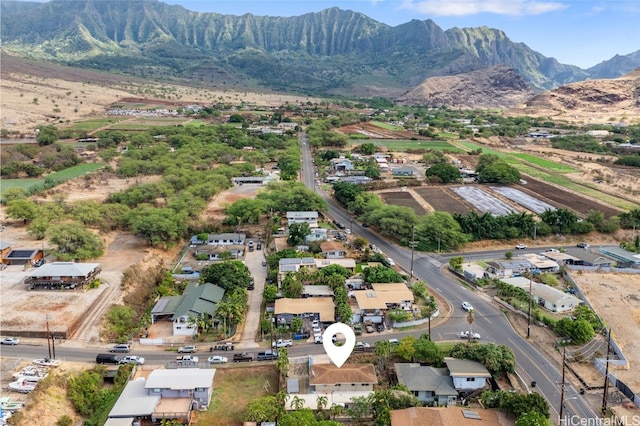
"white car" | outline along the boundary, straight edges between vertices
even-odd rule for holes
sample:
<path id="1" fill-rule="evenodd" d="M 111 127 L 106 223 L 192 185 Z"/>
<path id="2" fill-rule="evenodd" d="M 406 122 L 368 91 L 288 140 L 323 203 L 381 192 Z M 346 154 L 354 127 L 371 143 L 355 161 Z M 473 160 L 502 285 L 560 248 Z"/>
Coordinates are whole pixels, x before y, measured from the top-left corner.
<path id="1" fill-rule="evenodd" d="M 197 347 L 194 345 L 188 345 L 181 347 L 178 349 L 178 353 L 193 353 L 197 352 Z"/>
<path id="2" fill-rule="evenodd" d="M 527 249 L 527 245 L 523 244 L 519 244 L 515 246 L 516 249 L 521 250 Z"/>
<path id="3" fill-rule="evenodd" d="M 386 259 L 387 264 L 391 267 L 395 266 L 395 261 L 389 257 L 387 258 Z"/>
<path id="4" fill-rule="evenodd" d="M 19 338 L 15 337 L 9 337 L 2 339 L 0 342 L 0 344 L 7 345 L 16 345 L 20 343 L 20 342 Z"/>
<path id="5" fill-rule="evenodd" d="M 466 302 L 462 302 L 461 306 L 465 311 L 469 312 L 474 309 L 472 305 L 470 303 Z"/>
<path id="6" fill-rule="evenodd" d="M 223 364 L 228 362 L 228 358 L 223 356 L 216 355 L 208 358 L 208 362 L 211 364 Z"/>
<path id="7" fill-rule="evenodd" d="M 469 337 L 469 331 L 464 331 L 459 334 L 460 339 L 461 338 L 464 339 L 468 339 Z M 471 338 L 474 340 L 480 340 L 481 338 L 480 334 L 475 332 L 473 332 Z"/>
<path id="8" fill-rule="evenodd" d="M 345 228 L 345 233 L 349 235 L 350 234 L 352 233 L 351 229 L 347 228 L 346 230 Z"/>
<path id="9" fill-rule="evenodd" d="M 135 364 L 142 365 L 146 362 L 145 361 L 144 357 L 131 355 L 129 356 L 124 356 L 124 357 L 120 359 L 120 364 Z"/>

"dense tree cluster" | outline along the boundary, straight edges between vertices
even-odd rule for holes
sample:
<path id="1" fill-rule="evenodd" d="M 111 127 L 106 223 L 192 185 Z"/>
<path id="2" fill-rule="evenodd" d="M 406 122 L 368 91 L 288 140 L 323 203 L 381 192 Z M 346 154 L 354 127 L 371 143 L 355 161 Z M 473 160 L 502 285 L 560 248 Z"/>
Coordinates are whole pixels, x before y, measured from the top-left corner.
<path id="1" fill-rule="evenodd" d="M 449 355 L 454 358 L 462 358 L 477 361 L 484 365 L 492 376 L 496 377 L 501 374 L 510 374 L 514 372 L 516 363 L 515 356 L 510 348 L 504 345 L 496 345 L 492 343 L 484 344 L 471 344 L 459 343 L 454 346 Z"/>
<path id="2" fill-rule="evenodd" d="M 492 154 L 484 154 L 479 157 L 479 161 L 475 171 L 478 173 L 478 179 L 480 183 L 492 183 L 507 184 L 520 182 L 519 181 L 521 177 L 518 169 L 510 165 L 504 159 Z"/>

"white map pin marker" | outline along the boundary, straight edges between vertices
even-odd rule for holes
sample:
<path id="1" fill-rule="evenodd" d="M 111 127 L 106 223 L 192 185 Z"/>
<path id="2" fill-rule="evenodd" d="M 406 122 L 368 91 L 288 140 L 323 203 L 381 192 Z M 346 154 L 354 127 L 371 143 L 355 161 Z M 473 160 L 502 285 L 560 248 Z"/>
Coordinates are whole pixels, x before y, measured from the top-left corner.
<path id="1" fill-rule="evenodd" d="M 353 330 L 347 325 L 343 323 L 334 323 L 327 328 L 323 334 L 323 346 L 331 361 L 339 368 L 345 363 L 354 349 L 356 340 Z M 346 340 L 342 346 L 336 346 L 331 339 L 338 334 L 342 334 Z"/>

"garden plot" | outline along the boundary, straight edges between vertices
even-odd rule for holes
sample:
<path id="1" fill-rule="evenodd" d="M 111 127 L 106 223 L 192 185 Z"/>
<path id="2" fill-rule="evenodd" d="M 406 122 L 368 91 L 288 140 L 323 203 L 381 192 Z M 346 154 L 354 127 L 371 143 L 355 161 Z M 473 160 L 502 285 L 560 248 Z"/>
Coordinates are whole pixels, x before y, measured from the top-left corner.
<path id="1" fill-rule="evenodd" d="M 453 188 L 452 189 L 455 193 L 459 195 L 481 212 L 486 213 L 490 213 L 498 216 L 507 215 L 517 210 L 506 203 L 491 195 L 485 191 L 479 188 L 468 186 L 461 187 Z"/>
<path id="2" fill-rule="evenodd" d="M 436 187 L 420 187 L 414 189 L 414 192 L 425 200 L 435 211 L 444 211 L 454 214 L 452 213 L 466 214 L 473 209 L 468 206 L 459 199 L 448 192 L 446 188 Z"/>
<path id="3" fill-rule="evenodd" d="M 546 210 L 555 210 L 555 207 L 541 200 L 531 196 L 517 189 L 506 187 L 491 187 L 492 190 L 500 194 L 506 198 L 528 209 L 529 210 L 538 214 L 542 213 Z"/>
<path id="4" fill-rule="evenodd" d="M 417 215 L 423 215 L 427 213 L 427 212 L 413 197 L 410 193 L 406 192 L 387 192 L 381 193 L 379 195 L 385 203 L 392 205 L 411 207 Z"/>

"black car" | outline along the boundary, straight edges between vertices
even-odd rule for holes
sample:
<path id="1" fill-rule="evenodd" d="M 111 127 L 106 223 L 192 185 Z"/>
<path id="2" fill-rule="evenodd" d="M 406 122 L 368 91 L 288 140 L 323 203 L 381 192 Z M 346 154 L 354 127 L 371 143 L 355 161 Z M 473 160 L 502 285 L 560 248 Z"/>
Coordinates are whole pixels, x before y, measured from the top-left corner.
<path id="1" fill-rule="evenodd" d="M 376 330 L 379 332 L 381 332 L 385 330 L 385 328 L 384 324 L 381 323 L 376 325 Z"/>

